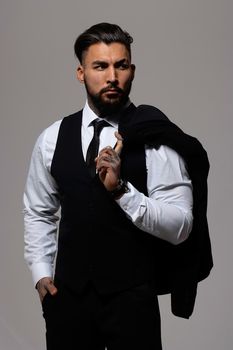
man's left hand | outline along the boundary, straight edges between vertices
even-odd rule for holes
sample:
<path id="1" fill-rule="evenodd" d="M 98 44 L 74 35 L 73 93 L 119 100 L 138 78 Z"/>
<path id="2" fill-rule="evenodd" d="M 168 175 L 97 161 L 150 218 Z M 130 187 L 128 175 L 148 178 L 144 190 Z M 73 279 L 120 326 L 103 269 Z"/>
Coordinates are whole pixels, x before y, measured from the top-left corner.
<path id="1" fill-rule="evenodd" d="M 104 148 L 100 151 L 99 155 L 96 159 L 96 167 L 101 181 L 104 185 L 107 190 L 110 191 L 114 190 L 118 185 L 119 180 L 120 176 L 121 164 L 120 154 L 122 150 L 123 146 L 123 140 L 121 136 L 118 132 L 114 132 L 117 139 L 117 143 L 114 149 L 113 148 L 109 146 Z"/>

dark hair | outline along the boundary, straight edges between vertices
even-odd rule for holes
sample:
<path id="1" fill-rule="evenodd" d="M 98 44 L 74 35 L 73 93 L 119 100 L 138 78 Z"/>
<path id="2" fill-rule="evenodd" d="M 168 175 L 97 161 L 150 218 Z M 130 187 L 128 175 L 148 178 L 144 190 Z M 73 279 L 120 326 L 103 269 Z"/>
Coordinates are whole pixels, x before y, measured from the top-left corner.
<path id="1" fill-rule="evenodd" d="M 74 50 L 77 57 L 82 64 L 83 54 L 91 45 L 102 42 L 109 44 L 115 42 L 121 43 L 125 45 L 131 57 L 131 48 L 130 46 L 134 39 L 129 35 L 129 33 L 123 30 L 117 25 L 103 22 L 92 26 L 81 34 L 77 38 L 74 45 Z"/>

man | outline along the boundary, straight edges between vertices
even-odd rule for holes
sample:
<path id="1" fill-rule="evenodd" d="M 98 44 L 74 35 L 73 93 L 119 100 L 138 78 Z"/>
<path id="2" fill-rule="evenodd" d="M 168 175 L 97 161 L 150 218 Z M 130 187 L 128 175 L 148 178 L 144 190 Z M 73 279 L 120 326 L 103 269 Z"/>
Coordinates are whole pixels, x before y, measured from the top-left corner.
<path id="1" fill-rule="evenodd" d="M 47 349 L 127 349 L 161 349 L 160 318 L 157 293 L 172 293 L 172 313 L 182 317 L 189 317 L 193 309 L 197 283 L 207 276 L 212 266 L 212 261 L 206 217 L 206 180 L 208 172 L 208 160 L 205 152 L 197 140 L 185 134 L 155 107 L 142 105 L 136 108 L 131 102 L 129 96 L 136 68 L 131 62 L 131 36 L 115 24 L 99 23 L 84 31 L 75 41 L 75 52 L 80 62 L 77 71 L 77 79 L 86 86 L 87 99 L 83 110 L 54 123 L 41 134 L 36 143 L 32 156 L 24 197 L 25 229 L 25 258 L 32 272 L 34 282 L 39 294 L 46 323 Z M 61 205 L 58 245 L 56 241 L 56 213 Z M 56 254 L 55 275 L 53 269 Z"/>

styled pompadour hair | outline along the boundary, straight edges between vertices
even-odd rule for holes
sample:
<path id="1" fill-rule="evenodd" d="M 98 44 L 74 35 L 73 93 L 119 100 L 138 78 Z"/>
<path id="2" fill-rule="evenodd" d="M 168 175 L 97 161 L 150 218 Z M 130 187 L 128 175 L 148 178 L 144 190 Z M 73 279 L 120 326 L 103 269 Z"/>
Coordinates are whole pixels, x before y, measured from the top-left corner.
<path id="1" fill-rule="evenodd" d="M 116 42 L 121 43 L 125 45 L 128 51 L 131 59 L 131 44 L 133 40 L 129 33 L 121 29 L 121 27 L 115 24 L 112 24 L 103 22 L 94 25 L 89 28 L 79 35 L 75 42 L 74 46 L 74 50 L 78 60 L 82 63 L 84 51 L 85 53 L 91 45 L 102 42 L 106 44 L 110 44 Z"/>

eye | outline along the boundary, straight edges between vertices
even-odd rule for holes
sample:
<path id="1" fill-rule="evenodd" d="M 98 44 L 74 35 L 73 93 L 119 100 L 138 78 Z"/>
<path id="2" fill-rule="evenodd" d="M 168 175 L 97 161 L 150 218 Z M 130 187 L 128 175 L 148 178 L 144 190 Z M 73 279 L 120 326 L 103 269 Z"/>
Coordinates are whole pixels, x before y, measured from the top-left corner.
<path id="1" fill-rule="evenodd" d="M 95 65 L 94 64 L 94 69 L 100 71 L 102 71 L 107 68 L 107 64 L 105 63 L 99 63 Z"/>
<path id="2" fill-rule="evenodd" d="M 129 69 L 129 64 L 125 61 L 121 61 L 116 64 L 116 68 L 121 70 L 125 70 Z"/>
<path id="3" fill-rule="evenodd" d="M 130 66 L 126 63 L 122 63 L 119 68 L 123 70 L 130 68 L 128 67 Z"/>

